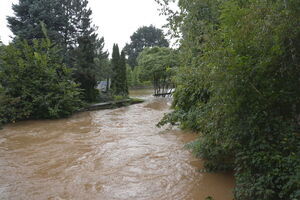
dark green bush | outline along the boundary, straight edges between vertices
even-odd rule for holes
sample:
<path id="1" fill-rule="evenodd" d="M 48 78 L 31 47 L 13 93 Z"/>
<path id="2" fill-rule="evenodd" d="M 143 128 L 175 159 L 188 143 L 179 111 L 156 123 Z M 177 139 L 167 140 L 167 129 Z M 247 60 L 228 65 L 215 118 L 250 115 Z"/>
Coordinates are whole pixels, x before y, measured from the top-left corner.
<path id="1" fill-rule="evenodd" d="M 177 86 L 173 104 L 174 112 L 165 116 L 160 125 L 169 122 L 173 124 L 180 123 L 181 127 L 191 129 L 199 132 L 200 138 L 190 145 L 196 154 L 206 160 L 206 167 L 212 170 L 234 169 L 236 179 L 235 198 L 239 200 L 293 200 L 300 199 L 300 120 L 300 44 L 300 1 L 296 0 L 284 1 L 242 1 L 238 0 L 220 1 L 192 1 L 179 0 L 179 6 L 184 12 L 173 18 L 173 22 L 182 33 L 183 37 L 181 48 L 182 66 L 176 78 Z"/>
<path id="2" fill-rule="evenodd" d="M 56 118 L 68 116 L 78 109 L 82 104 L 80 97 L 81 92 L 71 78 L 71 70 L 62 64 L 62 59 L 59 55 L 59 49 L 54 46 L 48 39 L 43 39 L 39 40 L 33 40 L 32 45 L 28 45 L 27 41 L 19 42 L 4 47 L 0 58 L 1 62 L 0 77 L 0 84 L 1 88 L 0 95 L 0 115 L 2 123 L 13 122 L 18 120 L 32 118 L 32 119 L 49 118 Z"/>

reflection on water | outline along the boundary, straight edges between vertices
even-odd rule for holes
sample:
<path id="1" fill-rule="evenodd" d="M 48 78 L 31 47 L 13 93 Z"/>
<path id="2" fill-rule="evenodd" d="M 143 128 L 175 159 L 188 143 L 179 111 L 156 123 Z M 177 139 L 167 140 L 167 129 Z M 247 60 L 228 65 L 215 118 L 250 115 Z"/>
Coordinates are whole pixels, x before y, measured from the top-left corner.
<path id="1" fill-rule="evenodd" d="M 113 110 L 107 110 L 79 113 L 68 119 L 36 121 L 28 121 L 6 126 L 0 133 L 0 199 L 10 199 L 14 200 L 23 199 L 37 200 L 46 199 L 98 199 L 109 200 L 114 199 L 121 200 L 125 199 L 158 200 L 162 199 L 179 200 L 201 200 L 210 195 L 217 200 L 231 200 L 234 183 L 232 175 L 228 174 L 199 173 L 203 163 L 196 159 L 183 147 L 185 143 L 194 139 L 195 135 L 184 133 L 179 130 L 158 129 L 154 126 L 168 110 L 171 103 L 169 99 L 150 97 L 151 90 L 141 90 L 130 94 L 146 99 L 146 103 L 134 105 Z"/>

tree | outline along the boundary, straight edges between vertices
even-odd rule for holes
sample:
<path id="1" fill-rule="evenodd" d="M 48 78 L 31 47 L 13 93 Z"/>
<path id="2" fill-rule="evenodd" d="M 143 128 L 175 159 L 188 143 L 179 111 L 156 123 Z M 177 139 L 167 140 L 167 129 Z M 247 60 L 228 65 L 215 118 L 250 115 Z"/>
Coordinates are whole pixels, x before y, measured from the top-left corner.
<path id="1" fill-rule="evenodd" d="M 112 57 L 111 61 L 113 74 L 112 75 L 111 87 L 114 94 L 118 94 L 117 95 L 121 93 L 121 89 L 120 82 L 121 82 L 120 78 L 119 74 L 120 76 L 120 55 L 119 48 L 117 44 L 114 44 L 113 47 Z"/>
<path id="2" fill-rule="evenodd" d="M 85 48 L 89 45 L 89 52 L 92 52 L 92 55 L 95 55 L 95 52 L 98 51 L 97 46 L 101 45 L 104 45 L 104 41 L 103 37 L 99 39 L 97 34 L 95 33 L 97 29 L 92 23 L 91 17 L 92 11 L 88 6 L 88 0 L 65 0 L 63 5 L 64 9 L 65 17 L 67 20 L 65 30 L 62 34 L 64 39 L 64 43 L 67 49 L 66 54 L 66 62 L 71 68 L 75 65 L 78 66 L 75 54 L 82 48 L 78 48 L 81 44 L 81 47 L 85 43 L 90 43 Z M 82 54 L 88 55 L 83 52 Z M 90 59 L 87 56 L 86 59 Z M 90 68 L 93 68 L 92 64 Z"/>
<path id="3" fill-rule="evenodd" d="M 77 27 L 80 34 L 77 39 L 78 45 L 74 50 L 74 59 L 73 57 L 75 70 L 74 76 L 76 81 L 80 83 L 80 87 L 84 90 L 85 100 L 89 102 L 94 102 L 98 94 L 98 90 L 94 88 L 97 86 L 96 73 L 95 57 L 101 58 L 106 54 L 103 50 L 104 43 L 104 39 L 102 37 L 99 41 L 95 32 L 96 27 L 92 26 L 91 17 L 92 11 L 87 8 L 87 0 L 79 1 L 76 7 L 80 13 L 81 18 L 78 18 L 78 22 L 79 26 Z"/>
<path id="4" fill-rule="evenodd" d="M 112 59 L 111 61 L 112 65 L 112 72 L 113 70 L 112 81 L 111 86 L 114 94 L 116 95 L 123 96 L 127 96 L 128 94 L 128 88 L 126 70 L 126 62 L 125 53 L 126 52 L 122 51 L 120 56 L 119 48 L 117 44 L 114 44 L 113 48 Z"/>
<path id="5" fill-rule="evenodd" d="M 78 37 L 83 35 L 83 31 L 93 31 L 90 25 L 90 20 L 91 10 L 87 8 L 88 2 L 87 0 L 50 0 L 52 1 L 44 0 L 19 0 L 19 3 L 12 6 L 15 16 L 11 16 L 7 17 L 9 27 L 14 34 L 16 36 L 20 39 L 25 39 L 29 41 L 33 39 L 43 38 L 44 37 L 43 33 L 38 25 L 42 22 L 44 23 L 48 31 L 48 37 L 55 43 L 61 44 L 64 48 L 70 49 L 74 48 L 78 43 Z"/>
<path id="6" fill-rule="evenodd" d="M 62 1 L 56 0 L 49 1 L 47 0 L 19 0 L 19 4 L 15 4 L 12 6 L 15 16 L 7 17 L 9 27 L 15 36 L 16 36 L 20 39 L 25 39 L 29 41 L 33 39 L 44 38 L 44 35 L 39 25 L 41 21 L 46 25 L 48 32 L 48 37 L 56 43 L 62 44 L 64 40 L 62 33 L 66 31 L 65 28 L 69 27 L 68 20 L 65 16 L 64 6 L 62 6 Z"/>
<path id="7" fill-rule="evenodd" d="M 179 0 L 180 12 L 173 12 L 170 18 L 170 27 L 181 33 L 180 61 L 182 65 L 176 76 L 176 91 L 174 97 L 173 107 L 175 111 L 164 118 L 162 122 L 179 123 L 181 127 L 202 133 L 200 138 L 190 145 L 198 156 L 204 158 L 206 167 L 211 170 L 223 170 L 234 169 L 236 182 L 235 199 L 240 200 L 254 200 L 258 199 L 273 200 L 300 199 L 299 191 L 300 163 L 299 157 L 300 151 L 299 123 L 300 109 L 300 80 L 299 59 L 300 28 L 295 28 L 299 23 L 300 1 L 296 0 L 284 1 L 242 1 L 238 0 L 220 1 L 214 0 L 192 1 Z M 169 0 L 162 0 L 162 5 Z"/>
<path id="8" fill-rule="evenodd" d="M 140 78 L 144 81 L 152 81 L 155 89 L 156 94 L 160 92 L 166 93 L 168 89 L 173 88 L 172 79 L 173 74 L 174 76 L 175 69 L 178 65 L 178 61 L 176 53 L 174 50 L 166 47 L 154 47 L 152 48 L 145 48 L 140 54 L 138 58 L 138 66 L 141 67 L 141 73 Z"/>
<path id="9" fill-rule="evenodd" d="M 125 46 L 124 50 L 125 52 L 128 56 L 128 63 L 133 69 L 137 64 L 137 60 L 136 60 L 140 52 L 142 52 L 144 48 L 149 47 L 159 46 L 160 47 L 168 47 L 170 43 L 166 40 L 162 30 L 157 28 L 152 25 L 148 26 L 144 26 L 138 29 L 130 38 L 131 38 L 131 42 Z"/>
<path id="10" fill-rule="evenodd" d="M 83 89 L 84 93 L 84 99 L 89 102 L 91 102 L 95 101 L 97 94 L 97 89 L 96 91 L 95 87 L 97 84 L 96 75 L 95 70 L 96 72 L 96 67 L 94 62 L 95 52 L 95 39 L 97 39 L 93 36 L 84 36 L 79 38 L 79 46 L 75 49 L 74 54 L 75 56 L 74 61 L 75 59 L 74 65 L 75 63 L 74 70 L 75 68 L 74 75 L 73 75 L 76 81 L 76 82 L 80 83 L 80 87 Z"/>
<path id="11" fill-rule="evenodd" d="M 80 99 L 81 92 L 76 83 L 72 79 L 71 74 L 72 70 L 66 67 L 62 62 L 62 58 L 57 47 L 52 44 L 49 39 L 34 39 L 30 46 L 26 40 L 22 42 L 18 41 L 5 47 L 1 55 L 0 59 L 3 63 L 0 73 L 0 123 L 15 122 L 13 121 L 24 119 L 56 118 L 68 116 L 81 107 L 82 103 Z"/>

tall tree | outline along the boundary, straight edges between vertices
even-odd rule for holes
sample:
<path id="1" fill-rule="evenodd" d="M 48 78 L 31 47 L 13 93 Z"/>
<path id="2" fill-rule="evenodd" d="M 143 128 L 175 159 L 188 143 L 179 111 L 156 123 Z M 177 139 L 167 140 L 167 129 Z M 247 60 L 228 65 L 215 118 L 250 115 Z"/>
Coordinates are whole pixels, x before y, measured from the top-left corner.
<path id="1" fill-rule="evenodd" d="M 91 102 L 95 100 L 96 98 L 97 92 L 95 89 L 96 84 L 97 86 L 96 75 L 95 70 L 96 70 L 94 61 L 95 53 L 95 39 L 97 39 L 93 36 L 83 36 L 78 39 L 79 43 L 78 49 L 77 47 L 74 52 L 75 58 L 74 56 L 75 61 L 74 64 L 75 66 L 74 77 L 77 82 L 80 83 L 80 87 L 84 90 L 85 100 Z"/>
<path id="2" fill-rule="evenodd" d="M 20 0 L 18 4 L 13 4 L 12 8 L 14 12 L 14 16 L 7 17 L 8 25 L 15 36 L 21 39 L 31 40 L 45 37 L 39 25 L 41 21 L 44 23 L 48 31 L 48 35 L 49 39 L 65 48 L 64 56 L 68 56 L 69 51 L 77 46 L 78 46 L 78 37 L 82 36 L 85 31 L 93 31 L 94 27 L 87 30 L 83 30 L 87 24 L 91 23 L 89 19 L 91 14 L 91 10 L 87 8 L 88 0 Z"/>
<path id="3" fill-rule="evenodd" d="M 137 58 L 140 52 L 142 52 L 144 48 L 148 47 L 152 47 L 156 46 L 161 47 L 168 47 L 169 43 L 166 39 L 164 35 L 162 30 L 157 28 L 152 25 L 148 26 L 144 26 L 138 29 L 131 37 L 131 42 L 125 46 L 124 50 L 125 52 L 128 56 L 128 63 L 133 69 L 137 64 Z"/>
<path id="4" fill-rule="evenodd" d="M 84 91 L 86 101 L 92 102 L 96 100 L 98 90 L 95 89 L 97 84 L 96 75 L 96 67 L 95 62 L 96 54 L 102 54 L 102 48 L 104 44 L 103 37 L 101 40 L 97 40 L 97 35 L 95 32 L 96 28 L 92 25 L 91 18 L 92 10 L 86 7 L 88 6 L 88 0 L 75 0 L 73 6 L 74 10 L 78 12 L 78 18 L 74 18 L 77 20 L 78 35 L 77 40 L 78 46 L 74 50 L 74 59 L 73 57 L 74 62 L 75 72 L 74 76 L 76 81 L 80 83 L 81 87 Z"/>
<path id="5" fill-rule="evenodd" d="M 51 1 L 45 0 L 19 0 L 19 4 L 13 4 L 12 8 L 14 12 L 14 16 L 7 17 L 9 27 L 14 34 L 16 36 L 21 39 L 25 39 L 29 40 L 41 38 L 45 38 L 39 25 L 41 21 L 45 23 L 47 27 L 48 31 L 48 35 L 50 39 L 56 42 L 62 42 L 62 36 L 60 33 L 66 25 L 66 21 L 63 8 L 60 1 L 56 0 Z"/>
<path id="6" fill-rule="evenodd" d="M 174 76 L 174 72 L 178 65 L 178 57 L 176 53 L 173 49 L 164 47 L 155 47 L 151 48 L 145 48 L 140 54 L 138 58 L 138 65 L 141 69 L 140 78 L 144 81 L 153 81 L 153 86 L 155 90 L 155 94 L 162 93 L 167 93 L 169 89 L 173 88 L 174 85 L 172 81 L 172 77 Z"/>
<path id="7" fill-rule="evenodd" d="M 113 74 L 112 75 L 111 87 L 114 94 L 120 94 L 120 76 L 119 78 L 120 70 L 119 66 L 120 62 L 120 55 L 119 48 L 117 44 L 114 44 L 113 46 L 112 59 L 111 61 Z"/>
<path id="8" fill-rule="evenodd" d="M 125 53 L 126 52 L 122 51 L 120 56 L 120 53 L 119 48 L 117 44 L 114 44 L 113 48 L 112 59 L 111 61 L 112 65 L 112 69 L 113 73 L 112 78 L 112 83 L 111 85 L 113 92 L 115 95 L 126 96 L 128 95 L 128 90 L 126 70 L 126 60 Z"/>

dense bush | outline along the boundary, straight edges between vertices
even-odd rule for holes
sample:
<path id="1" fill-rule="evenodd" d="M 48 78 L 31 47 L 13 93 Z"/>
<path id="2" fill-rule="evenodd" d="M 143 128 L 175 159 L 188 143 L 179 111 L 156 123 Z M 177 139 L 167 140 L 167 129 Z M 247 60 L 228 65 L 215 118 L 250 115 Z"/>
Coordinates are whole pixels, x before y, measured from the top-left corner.
<path id="1" fill-rule="evenodd" d="M 300 62 L 299 58 L 300 50 L 300 1 L 296 0 L 284 1 L 260 1 L 250 0 L 210 1 L 182 0 L 178 2 L 182 12 L 173 16 L 173 27 L 182 32 L 181 56 L 182 66 L 177 76 L 177 86 L 173 106 L 175 111 L 164 118 L 160 125 L 168 122 L 175 123 L 180 122 L 182 127 L 192 129 L 201 133 L 200 138 L 191 145 L 197 155 L 206 159 L 206 166 L 212 169 L 234 169 L 236 180 L 235 198 L 241 200 L 293 200 L 300 199 L 300 126 L 299 122 L 300 110 Z"/>
<path id="2" fill-rule="evenodd" d="M 71 70 L 62 64 L 62 59 L 59 55 L 59 49 L 54 46 L 48 39 L 41 39 L 39 40 L 33 40 L 33 44 L 29 45 L 26 41 L 20 42 L 3 47 L 0 58 L 1 62 L 0 75 L 0 118 L 2 123 L 13 122 L 17 120 L 32 118 L 55 118 L 68 116 L 78 109 L 82 104 L 80 97 L 81 92 L 71 78 Z"/>

